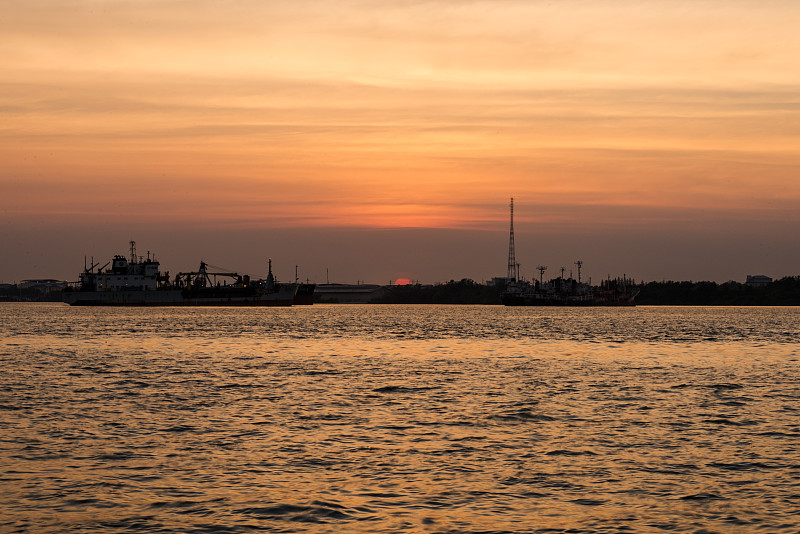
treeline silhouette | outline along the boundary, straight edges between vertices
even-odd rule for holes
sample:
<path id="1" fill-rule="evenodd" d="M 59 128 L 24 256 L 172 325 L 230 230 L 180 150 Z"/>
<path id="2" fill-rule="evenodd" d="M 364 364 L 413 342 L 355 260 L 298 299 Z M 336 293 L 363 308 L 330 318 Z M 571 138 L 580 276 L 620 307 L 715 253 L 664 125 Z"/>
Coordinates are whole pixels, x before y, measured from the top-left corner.
<path id="1" fill-rule="evenodd" d="M 668 281 L 639 283 L 634 286 L 640 291 L 635 300 L 638 305 L 698 305 L 721 306 L 751 305 L 762 306 L 800 306 L 800 276 L 783 278 L 772 282 L 762 287 L 754 287 L 733 281 L 720 284 L 708 281 Z M 500 304 L 500 298 L 504 290 L 502 286 L 488 286 L 469 279 L 463 279 L 458 281 L 452 280 L 446 283 L 431 285 L 419 285 L 392 286 L 378 302 L 396 304 Z"/>
<path id="2" fill-rule="evenodd" d="M 698 282 L 685 281 L 681 282 L 670 281 L 641 283 L 637 287 L 641 290 L 636 299 L 636 303 L 642 305 L 769 305 L 781 306 L 786 305 L 800 305 L 800 276 L 795 277 L 786 277 L 772 282 L 762 287 L 754 287 L 741 283 L 731 281 L 720 284 L 706 281 Z"/>
<path id="3" fill-rule="evenodd" d="M 415 284 L 390 287 L 383 297 L 377 301 L 381 303 L 400 304 L 500 304 L 500 298 L 504 288 L 480 284 L 470 279 L 463 279 L 458 281 L 452 280 L 444 284 L 428 285 Z"/>

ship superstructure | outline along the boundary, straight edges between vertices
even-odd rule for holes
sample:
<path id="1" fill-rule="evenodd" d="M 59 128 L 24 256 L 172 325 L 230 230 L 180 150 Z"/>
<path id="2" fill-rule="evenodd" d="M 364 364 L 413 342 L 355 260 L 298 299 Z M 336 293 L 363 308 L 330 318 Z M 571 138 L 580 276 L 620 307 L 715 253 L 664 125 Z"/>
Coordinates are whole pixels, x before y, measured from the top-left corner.
<path id="1" fill-rule="evenodd" d="M 95 271 L 96 264 L 84 269 L 80 276 L 80 290 L 85 291 L 116 291 L 155 290 L 159 288 L 159 262 L 151 258 L 150 252 L 147 253 L 147 258 L 137 258 L 136 254 L 135 241 L 130 242 L 131 252 L 130 259 L 120 255 L 115 255 L 111 261 Z M 104 270 L 110 264 L 110 269 Z"/>
<path id="2" fill-rule="evenodd" d="M 611 279 L 604 281 L 598 286 L 593 286 L 571 278 L 559 278 L 546 282 L 532 281 L 517 281 L 509 284 L 501 299 L 503 304 L 507 306 L 635 306 L 634 300 L 639 291 L 632 287 L 631 281 L 624 277 L 620 279 Z"/>

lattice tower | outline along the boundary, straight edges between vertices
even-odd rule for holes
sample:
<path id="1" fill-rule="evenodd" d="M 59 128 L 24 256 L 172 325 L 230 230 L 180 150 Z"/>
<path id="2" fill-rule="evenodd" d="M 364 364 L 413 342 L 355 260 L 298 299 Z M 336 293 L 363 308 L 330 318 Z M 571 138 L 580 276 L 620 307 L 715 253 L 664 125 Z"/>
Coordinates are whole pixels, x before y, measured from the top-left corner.
<path id="1" fill-rule="evenodd" d="M 513 221 L 514 207 L 513 196 L 510 201 L 510 234 L 509 247 L 508 264 L 507 279 L 511 281 L 516 281 L 517 277 L 517 265 L 515 257 L 515 250 L 514 227 Z"/>

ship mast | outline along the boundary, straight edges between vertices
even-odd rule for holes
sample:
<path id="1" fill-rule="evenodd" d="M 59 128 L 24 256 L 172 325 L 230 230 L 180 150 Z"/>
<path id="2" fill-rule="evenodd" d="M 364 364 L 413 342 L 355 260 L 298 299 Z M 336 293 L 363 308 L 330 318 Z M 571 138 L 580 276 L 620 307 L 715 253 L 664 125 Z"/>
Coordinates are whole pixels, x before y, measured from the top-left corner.
<path id="1" fill-rule="evenodd" d="M 507 281 L 516 281 L 517 277 L 517 271 L 518 269 L 515 257 L 515 244 L 514 235 L 513 214 L 514 206 L 513 197 L 511 197 L 510 204 L 510 230 L 509 251 L 508 260 Z"/>
<path id="2" fill-rule="evenodd" d="M 537 267 L 537 271 L 538 269 L 540 273 L 540 284 L 543 283 L 543 275 L 546 270 L 547 270 L 547 266 L 540 265 Z"/>
<path id="3" fill-rule="evenodd" d="M 581 281 L 581 270 L 583 263 L 582 259 L 577 261 L 573 263 L 578 267 L 578 283 L 582 282 Z"/>

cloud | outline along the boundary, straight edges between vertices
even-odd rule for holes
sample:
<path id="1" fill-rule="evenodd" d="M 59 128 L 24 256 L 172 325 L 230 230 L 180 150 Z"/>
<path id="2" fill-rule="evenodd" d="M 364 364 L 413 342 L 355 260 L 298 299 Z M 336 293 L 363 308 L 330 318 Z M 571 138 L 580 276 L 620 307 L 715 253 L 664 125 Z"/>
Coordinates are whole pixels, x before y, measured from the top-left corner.
<path id="1" fill-rule="evenodd" d="M 521 200 L 520 220 L 548 230 L 591 226 L 615 232 L 626 224 L 685 229 L 702 224 L 772 224 L 775 236 L 798 222 L 795 207 L 800 198 L 796 144 L 800 129 L 798 4 L 789 2 L 702 2 L 344 1 L 331 8 L 312 1 L 72 1 L 34 0 L 11 3 L 0 22 L 0 70 L 0 178 L 6 206 L 0 217 L 18 228 L 39 218 L 94 224 L 104 217 L 133 218 L 142 213 L 154 224 L 191 225 L 199 221 L 228 228 L 435 228 L 485 230 L 503 222 L 506 199 L 513 194 Z"/>

